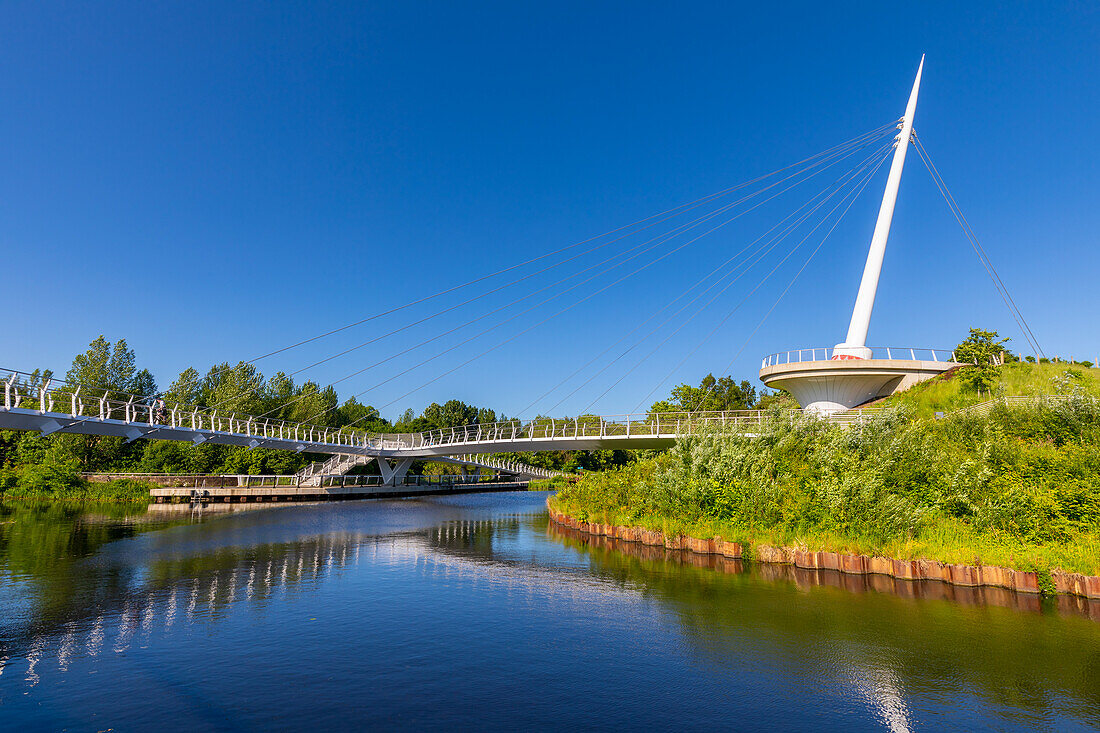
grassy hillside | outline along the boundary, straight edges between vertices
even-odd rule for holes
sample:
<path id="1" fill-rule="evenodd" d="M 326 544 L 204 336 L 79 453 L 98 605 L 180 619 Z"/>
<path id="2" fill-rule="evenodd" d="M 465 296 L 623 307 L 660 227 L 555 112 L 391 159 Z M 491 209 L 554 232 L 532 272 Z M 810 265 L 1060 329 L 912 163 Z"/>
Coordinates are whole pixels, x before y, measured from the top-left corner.
<path id="1" fill-rule="evenodd" d="M 1038 364 L 1021 362 L 1007 364 L 999 368 L 993 388 L 980 394 L 961 379 L 958 372 L 952 372 L 921 383 L 905 391 L 876 402 L 866 407 L 903 407 L 911 409 L 917 416 L 930 417 L 937 411 L 947 412 L 982 402 L 997 396 L 1029 396 L 1071 394 L 1076 393 L 1100 398 L 1100 369 L 1062 363 Z"/>

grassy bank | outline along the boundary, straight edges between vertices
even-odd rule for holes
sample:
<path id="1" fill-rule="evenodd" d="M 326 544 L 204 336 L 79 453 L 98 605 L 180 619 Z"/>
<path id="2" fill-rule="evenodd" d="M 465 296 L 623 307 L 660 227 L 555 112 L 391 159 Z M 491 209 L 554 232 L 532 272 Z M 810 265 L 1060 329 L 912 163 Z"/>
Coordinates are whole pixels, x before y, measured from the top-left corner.
<path id="1" fill-rule="evenodd" d="M 568 481 L 567 477 L 563 474 L 559 474 L 547 479 L 533 479 L 528 482 L 528 490 L 533 491 L 539 491 L 554 490 L 563 488 L 567 485 Z"/>
<path id="2" fill-rule="evenodd" d="M 0 470 L 0 499 L 26 499 L 54 501 L 149 503 L 151 483 L 129 479 L 120 479 L 107 482 L 90 482 L 81 476 L 75 461 L 65 462 L 48 462 Z"/>
<path id="3" fill-rule="evenodd" d="M 1056 363 L 1033 364 L 1024 362 L 1015 362 L 998 367 L 991 389 L 978 393 L 954 372 L 939 376 L 914 388 L 891 396 L 878 402 L 873 406 L 904 407 L 923 417 L 933 417 L 936 411 L 951 411 L 988 400 L 998 395 L 1033 396 L 1073 393 L 1100 399 L 1100 369 Z"/>
<path id="4" fill-rule="evenodd" d="M 561 511 L 587 521 L 644 527 L 669 533 L 770 545 L 969 564 L 998 565 L 1026 571 L 1051 569 L 1100 575 L 1100 407 L 1088 398 L 1066 402 L 995 408 L 988 416 L 963 415 L 941 420 L 927 419 L 908 407 L 893 408 L 866 424 L 845 429 L 812 418 L 773 416 L 754 439 L 718 432 L 683 439 L 668 453 L 610 472 L 588 475 L 561 490 L 553 500 Z"/>

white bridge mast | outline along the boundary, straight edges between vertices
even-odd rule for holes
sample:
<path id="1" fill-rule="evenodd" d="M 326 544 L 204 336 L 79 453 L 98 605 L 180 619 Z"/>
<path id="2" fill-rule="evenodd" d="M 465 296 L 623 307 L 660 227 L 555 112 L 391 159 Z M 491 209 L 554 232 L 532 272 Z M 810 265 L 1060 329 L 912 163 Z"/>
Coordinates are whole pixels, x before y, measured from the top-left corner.
<path id="1" fill-rule="evenodd" d="M 905 158 L 911 134 L 924 58 L 923 54 L 920 63 L 896 140 L 894 154 L 855 305 L 845 341 L 834 348 L 833 359 L 869 359 L 872 355 L 871 350 L 865 346 L 869 323 L 873 307 Z"/>

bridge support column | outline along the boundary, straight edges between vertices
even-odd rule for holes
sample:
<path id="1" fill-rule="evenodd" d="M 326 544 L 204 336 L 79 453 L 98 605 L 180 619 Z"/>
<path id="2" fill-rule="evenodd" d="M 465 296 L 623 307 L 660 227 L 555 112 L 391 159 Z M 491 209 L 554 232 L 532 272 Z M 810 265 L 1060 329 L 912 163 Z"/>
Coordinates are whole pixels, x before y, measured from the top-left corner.
<path id="1" fill-rule="evenodd" d="M 399 480 L 404 480 L 412 463 L 412 459 L 402 459 L 394 465 L 384 458 L 379 456 L 376 459 L 384 482 L 395 486 Z"/>

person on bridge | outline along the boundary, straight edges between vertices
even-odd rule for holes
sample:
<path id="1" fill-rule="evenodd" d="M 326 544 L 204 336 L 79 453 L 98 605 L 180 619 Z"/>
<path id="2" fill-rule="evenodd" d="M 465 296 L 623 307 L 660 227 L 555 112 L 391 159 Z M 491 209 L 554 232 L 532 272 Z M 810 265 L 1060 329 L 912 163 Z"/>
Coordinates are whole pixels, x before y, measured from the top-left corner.
<path id="1" fill-rule="evenodd" d="M 160 424 L 165 424 L 167 421 L 167 412 L 165 400 L 162 398 L 158 398 L 155 403 L 155 414 L 154 421 Z"/>

